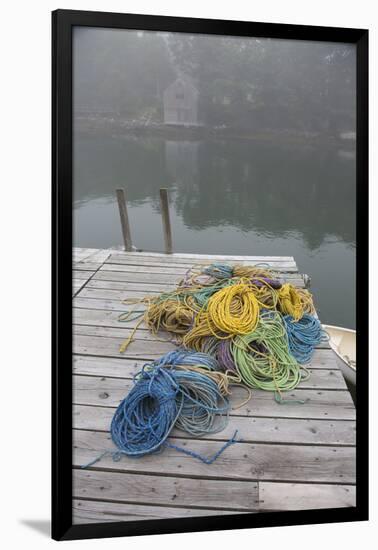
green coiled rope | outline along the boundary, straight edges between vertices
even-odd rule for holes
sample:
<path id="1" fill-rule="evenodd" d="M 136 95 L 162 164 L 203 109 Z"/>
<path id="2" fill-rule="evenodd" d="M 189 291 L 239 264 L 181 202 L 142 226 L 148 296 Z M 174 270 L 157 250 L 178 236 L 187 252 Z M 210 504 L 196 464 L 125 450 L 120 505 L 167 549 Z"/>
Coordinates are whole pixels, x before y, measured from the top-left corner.
<path id="1" fill-rule="evenodd" d="M 281 392 L 294 389 L 300 381 L 307 379 L 309 375 L 307 369 L 300 365 L 290 353 L 285 327 L 279 312 L 266 311 L 261 314 L 259 322 L 254 332 L 246 335 L 239 335 L 232 340 L 231 347 L 231 352 L 238 372 L 243 382 L 249 387 L 263 390 L 276 392 L 276 400 L 282 402 Z"/>

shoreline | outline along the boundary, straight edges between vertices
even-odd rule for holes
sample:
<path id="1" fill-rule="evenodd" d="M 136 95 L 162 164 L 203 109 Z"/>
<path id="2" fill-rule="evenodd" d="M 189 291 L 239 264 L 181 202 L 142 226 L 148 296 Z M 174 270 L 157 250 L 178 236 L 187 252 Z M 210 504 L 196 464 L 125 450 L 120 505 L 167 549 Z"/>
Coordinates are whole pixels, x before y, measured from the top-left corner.
<path id="1" fill-rule="evenodd" d="M 272 141 L 290 144 L 290 143 L 306 145 L 323 145 L 341 147 L 351 150 L 355 149 L 356 143 L 355 137 L 352 132 L 344 133 L 349 137 L 342 137 L 343 133 L 337 135 L 326 133 L 303 131 L 293 129 L 283 130 L 260 129 L 252 134 L 249 129 L 218 126 L 187 126 L 167 125 L 160 123 L 143 124 L 139 123 L 132 123 L 112 117 L 96 116 L 75 116 L 74 121 L 74 130 L 80 135 L 106 135 L 112 137 L 132 137 L 137 138 L 142 137 L 157 138 L 175 141 L 199 141 L 208 139 L 215 140 L 235 140 L 268 142 Z"/>

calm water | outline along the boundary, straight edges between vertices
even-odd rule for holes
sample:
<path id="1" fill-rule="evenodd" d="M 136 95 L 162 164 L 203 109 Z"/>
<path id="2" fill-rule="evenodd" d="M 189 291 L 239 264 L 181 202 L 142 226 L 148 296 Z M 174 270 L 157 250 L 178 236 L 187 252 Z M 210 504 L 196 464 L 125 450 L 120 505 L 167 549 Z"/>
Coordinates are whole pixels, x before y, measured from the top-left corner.
<path id="1" fill-rule="evenodd" d="M 342 148 L 309 145 L 260 143 L 253 141 L 169 141 L 162 139 L 80 137 L 75 139 L 74 172 L 75 211 L 74 216 L 74 246 L 102 248 L 123 245 L 115 194 L 116 187 L 126 187 L 129 204 L 129 213 L 133 242 L 140 249 L 162 252 L 164 246 L 159 209 L 159 187 L 168 187 L 170 191 L 172 228 L 175 251 L 201 253 L 259 255 L 293 255 L 300 271 L 310 275 L 320 318 L 326 323 L 355 328 L 355 153 L 349 145 Z"/>

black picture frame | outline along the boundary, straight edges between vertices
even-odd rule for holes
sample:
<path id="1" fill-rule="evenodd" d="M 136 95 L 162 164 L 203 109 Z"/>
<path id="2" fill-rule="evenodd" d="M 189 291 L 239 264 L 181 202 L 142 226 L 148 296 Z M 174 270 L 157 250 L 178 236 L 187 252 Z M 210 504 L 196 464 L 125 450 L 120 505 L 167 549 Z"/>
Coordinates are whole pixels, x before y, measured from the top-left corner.
<path id="1" fill-rule="evenodd" d="M 204 531 L 274 526 L 360 521 L 368 519 L 368 300 L 366 294 L 368 290 L 368 30 L 358 29 L 216 20 L 63 10 L 52 12 L 52 259 L 53 300 L 52 324 L 52 537 L 56 540 L 63 540 L 196 531 Z M 72 30 L 74 26 L 100 27 L 240 36 L 265 37 L 302 40 L 342 42 L 354 43 L 357 48 L 357 286 L 364 295 L 357 296 L 356 310 L 358 363 L 360 367 L 357 373 L 357 491 L 355 508 L 345 508 L 232 515 L 227 516 L 78 525 L 72 525 L 72 480 L 71 476 L 72 450 L 71 428 L 72 422 L 72 370 L 72 338 L 71 279 L 72 257 Z"/>

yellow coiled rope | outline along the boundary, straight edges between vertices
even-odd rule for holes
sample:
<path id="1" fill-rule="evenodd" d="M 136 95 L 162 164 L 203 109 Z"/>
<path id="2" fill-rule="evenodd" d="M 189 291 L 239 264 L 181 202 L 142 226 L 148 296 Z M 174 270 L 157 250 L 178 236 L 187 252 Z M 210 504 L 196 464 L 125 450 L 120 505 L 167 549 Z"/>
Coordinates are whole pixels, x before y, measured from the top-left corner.
<path id="1" fill-rule="evenodd" d="M 314 314 L 315 311 L 311 294 L 306 290 L 297 288 L 290 284 L 284 284 L 278 291 L 278 305 L 281 312 L 288 315 L 291 315 L 296 322 L 303 317 L 304 313 Z"/>
<path id="2" fill-rule="evenodd" d="M 210 298 L 207 304 L 207 312 L 209 329 L 213 335 L 219 337 L 213 329 L 213 325 L 227 335 L 220 338 L 228 338 L 238 334 L 247 334 L 255 329 L 259 318 L 259 302 L 250 286 L 246 284 L 241 283 L 221 289 Z"/>
<path id="3" fill-rule="evenodd" d="M 306 314 L 314 315 L 316 312 L 313 300 L 312 294 L 307 290 L 302 288 L 298 288 L 297 291 L 300 297 L 302 305 L 303 310 L 303 314 L 308 313 Z"/>
<path id="4" fill-rule="evenodd" d="M 268 269 L 255 266 L 251 266 L 235 265 L 233 269 L 233 275 L 236 277 L 241 277 L 251 279 L 270 278 L 274 278 L 278 276 L 273 271 Z"/>
<path id="5" fill-rule="evenodd" d="M 277 291 L 268 284 L 258 287 L 245 278 L 234 278 L 234 284 L 223 288 L 213 294 L 195 317 L 194 325 L 184 336 L 182 341 L 185 347 L 201 351 L 208 336 L 213 336 L 220 340 L 231 339 L 233 336 L 247 334 L 254 331 L 258 322 L 260 309 L 266 309 L 275 308 L 277 303 Z"/>
<path id="6" fill-rule="evenodd" d="M 150 303 L 145 315 L 145 322 L 152 332 L 157 332 L 161 329 L 177 334 L 185 334 L 190 328 L 194 321 L 195 314 L 194 310 L 189 307 L 177 298 L 171 298 L 163 301 L 151 302 Z"/>

